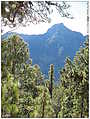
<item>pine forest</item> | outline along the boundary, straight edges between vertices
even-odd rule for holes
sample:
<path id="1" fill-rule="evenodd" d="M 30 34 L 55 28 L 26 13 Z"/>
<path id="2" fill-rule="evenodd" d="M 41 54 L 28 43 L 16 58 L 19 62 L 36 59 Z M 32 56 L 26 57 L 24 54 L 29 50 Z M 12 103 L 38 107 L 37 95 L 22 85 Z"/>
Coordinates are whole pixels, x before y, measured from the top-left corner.
<path id="1" fill-rule="evenodd" d="M 19 34 L 12 34 L 4 38 L 2 36 L 1 41 L 1 117 L 4 118 L 88 118 L 89 116 L 89 39 L 88 35 L 86 36 L 84 41 L 76 52 L 73 59 L 72 60 L 69 56 L 65 57 L 65 62 L 63 66 L 58 68 L 58 72 L 56 69 L 56 65 L 52 62 L 50 62 L 48 71 L 47 76 L 45 75 L 41 69 L 41 65 L 37 64 L 33 64 L 33 57 L 31 57 L 31 49 L 32 51 L 30 44 L 23 39 Z M 61 16 L 61 17 L 65 17 L 68 19 L 73 19 L 71 15 L 64 10 L 66 10 L 70 7 L 67 3 L 63 2 L 62 3 L 50 1 L 40 1 L 36 2 L 28 1 L 2 1 L 1 4 L 2 26 L 6 27 L 7 26 L 11 26 L 9 27 L 13 28 L 20 24 L 22 25 L 26 25 L 25 21 L 29 20 L 29 23 L 32 23 L 39 24 L 39 22 L 50 22 L 50 19 L 48 18 L 48 14 L 51 14 L 51 7 L 52 7 L 56 8 Z M 56 82 L 56 78 L 55 71 L 59 74 L 58 78 L 58 82 Z M 48 57 L 46 58 L 42 56 L 42 59 L 46 61 L 45 62 L 49 61 Z M 68 38 L 66 37 L 65 39 L 66 43 L 69 42 Z M 64 51 L 64 48 L 59 48 L 60 50 L 58 51 Z M 58 63 L 61 59 L 61 57 L 58 57 Z M 36 45 L 38 45 L 37 40 Z M 61 56 L 65 55 L 63 54 L 63 52 Z M 37 56 L 37 60 L 38 58 L 40 56 Z M 77 37 L 74 38 L 77 39 Z M 74 51 L 69 51 L 72 52 Z"/>

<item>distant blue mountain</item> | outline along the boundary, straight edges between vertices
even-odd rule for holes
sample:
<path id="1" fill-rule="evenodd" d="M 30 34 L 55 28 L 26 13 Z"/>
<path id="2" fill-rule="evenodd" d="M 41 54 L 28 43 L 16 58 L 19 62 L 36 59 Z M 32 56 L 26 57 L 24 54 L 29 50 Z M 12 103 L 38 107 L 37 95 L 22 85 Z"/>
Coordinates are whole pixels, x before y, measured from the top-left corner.
<path id="1" fill-rule="evenodd" d="M 49 29 L 48 30 L 45 34 L 41 35 L 33 35 L 17 34 L 20 35 L 29 45 L 30 52 L 30 56 L 32 59 L 32 63 L 34 64 L 38 64 L 40 67 L 43 73 L 47 74 L 48 75 L 49 66 L 50 64 L 54 64 L 55 68 L 55 76 L 57 77 L 59 74 L 59 70 L 64 66 L 65 62 L 65 58 L 69 56 L 72 60 L 75 55 L 77 50 L 78 51 L 80 47 L 80 45 L 82 45 L 85 40 L 85 36 L 84 36 L 79 32 L 73 31 L 69 29 L 65 26 L 64 25 L 63 23 L 59 23 L 61 24 L 56 24 L 54 25 Z M 7 33 L 9 34 L 5 34 L 1 37 L 4 38 L 11 34 L 12 33 Z"/>

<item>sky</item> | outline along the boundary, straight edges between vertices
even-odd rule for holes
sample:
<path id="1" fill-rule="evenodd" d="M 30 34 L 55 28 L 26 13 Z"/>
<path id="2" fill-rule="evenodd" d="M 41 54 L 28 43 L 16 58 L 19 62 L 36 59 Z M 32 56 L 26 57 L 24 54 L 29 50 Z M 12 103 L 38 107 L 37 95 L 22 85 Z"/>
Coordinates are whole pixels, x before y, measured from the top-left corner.
<path id="1" fill-rule="evenodd" d="M 79 2 L 69 2 L 67 3 L 71 5 L 71 8 L 69 10 L 71 14 L 74 18 L 75 19 L 62 18 L 56 10 L 54 10 L 54 12 L 50 15 L 51 21 L 50 23 L 40 23 L 36 25 L 32 24 L 29 25 L 31 26 L 24 27 L 20 27 L 15 30 L 12 31 L 15 32 L 31 35 L 34 34 L 45 34 L 43 33 L 47 32 L 48 28 L 49 28 L 55 24 L 62 23 L 64 23 L 64 25 L 73 31 L 81 32 L 84 36 L 85 35 L 87 34 L 87 2 L 81 2 L 77 1 Z M 4 33 L 5 32 L 6 32 L 10 30 L 8 27 L 5 27 Z"/>

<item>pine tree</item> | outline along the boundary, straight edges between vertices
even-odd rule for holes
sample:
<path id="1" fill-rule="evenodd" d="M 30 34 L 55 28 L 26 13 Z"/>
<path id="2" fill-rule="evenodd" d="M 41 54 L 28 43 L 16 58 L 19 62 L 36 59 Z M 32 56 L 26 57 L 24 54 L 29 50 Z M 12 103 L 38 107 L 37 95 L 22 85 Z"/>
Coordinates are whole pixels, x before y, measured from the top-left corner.
<path id="1" fill-rule="evenodd" d="M 79 107 L 79 113 L 80 115 L 78 116 L 83 117 L 88 117 L 89 115 L 89 43 L 88 38 L 85 43 L 85 46 L 82 48 L 81 48 L 79 52 L 78 51 L 74 59 L 75 64 L 77 67 L 77 75 L 79 78 L 79 80 L 77 88 L 76 96 L 78 96 L 80 100 L 78 100 L 80 104 L 80 105 L 77 104 L 78 109 Z"/>
<path id="2" fill-rule="evenodd" d="M 73 65 L 70 59 L 68 58 L 67 57 L 66 62 L 64 67 L 61 71 L 61 82 L 60 86 L 61 84 L 62 97 L 60 99 L 61 108 L 60 111 L 59 116 L 62 117 L 66 118 L 67 117 L 71 118 L 72 117 L 72 113 L 73 101 L 73 94 L 74 90 L 73 86 L 74 88 L 73 75 Z"/>
<path id="3" fill-rule="evenodd" d="M 62 93 L 61 88 L 58 83 L 58 85 L 53 84 L 55 85 L 52 87 L 54 87 L 53 90 L 52 105 L 54 110 L 55 116 L 55 118 L 58 118 L 58 115 L 60 111 L 61 106 L 60 101 L 60 100 L 62 96 L 61 91 Z"/>
<path id="4" fill-rule="evenodd" d="M 5 70 L 8 70 L 12 75 L 13 73 L 15 79 L 17 76 L 15 76 L 20 74 L 20 70 L 23 63 L 27 61 L 29 58 L 29 54 L 28 50 L 27 45 L 19 36 L 15 35 L 11 35 L 8 39 L 3 39 L 1 43 L 1 48 L 2 46 L 1 50 L 2 54 L 1 53 L 2 60 L 2 73 L 3 73 L 2 75 L 7 72 L 4 72 L 3 70 L 7 71 Z"/>
<path id="5" fill-rule="evenodd" d="M 52 99 L 53 87 L 54 75 L 54 65 L 52 64 L 51 63 L 50 68 L 49 75 L 50 85 L 49 89 L 51 97 Z"/>
<path id="6" fill-rule="evenodd" d="M 48 88 L 47 88 L 43 86 L 38 86 L 38 94 L 39 94 L 34 100 L 34 106 L 32 107 L 34 107 L 30 114 L 30 117 L 37 118 L 35 117 L 40 118 L 47 118 L 54 117 L 54 111 L 52 105 L 50 94 Z"/>
<path id="7" fill-rule="evenodd" d="M 35 64 L 34 66 L 33 64 L 33 70 L 35 81 L 36 85 L 38 86 L 39 85 L 43 85 L 44 83 L 44 76 L 42 72 L 41 73 L 39 65 Z"/>
<path id="8" fill-rule="evenodd" d="M 68 60 L 67 58 L 66 63 L 64 67 L 61 71 L 61 89 L 63 94 L 60 100 L 61 106 L 59 114 L 59 117 L 67 117 L 71 118 L 69 117 L 75 118 L 80 117 L 78 118 L 82 117 L 80 118 L 88 117 L 89 111 L 89 97 L 88 99 L 89 95 L 89 72 L 88 68 L 89 62 L 89 56 L 88 39 L 85 43 L 86 45 L 79 50 L 74 58 L 73 62 L 71 62 L 69 58 Z"/>
<path id="9" fill-rule="evenodd" d="M 2 90 L 2 115 L 5 116 L 7 115 L 7 117 L 17 117 L 19 116 L 15 114 L 16 112 L 14 114 L 14 107 L 17 111 L 18 110 L 16 104 L 17 106 L 17 102 L 19 106 L 19 104 L 18 100 L 15 100 L 15 102 L 13 102 L 13 99 L 17 99 L 17 95 L 19 95 L 19 85 L 18 85 L 21 79 L 20 76 L 23 64 L 29 59 L 29 53 L 27 48 L 27 44 L 25 44 L 25 43 L 19 36 L 13 35 L 11 36 L 7 39 L 3 39 L 1 42 L 1 54 L 2 60 L 1 58 L 1 63 L 2 69 L 1 67 L 2 78 L 1 76 Z M 5 109 L 5 105 L 7 107 L 5 111 L 3 111 Z M 8 97 L 7 99 L 5 96 L 6 94 Z M 4 106 L 3 99 L 5 103 L 6 101 L 7 103 L 6 102 Z M 11 100 L 11 102 L 9 101 L 7 100 Z M 12 78 L 9 77 L 11 76 Z M 9 109 L 8 107 L 9 105 Z"/>
<path id="10" fill-rule="evenodd" d="M 2 90 L 1 96 L 2 94 L 1 98 L 2 102 L 0 103 L 2 104 L 1 109 L 2 113 L 2 117 L 8 117 L 12 118 L 13 117 L 14 118 L 15 116 L 16 118 L 19 110 L 18 108 L 19 100 L 19 94 L 18 85 L 18 81 L 16 80 L 14 80 L 14 76 L 9 73 L 8 72 L 6 79 L 5 77 L 5 81 L 2 81 L 2 88 L 1 92 Z"/>

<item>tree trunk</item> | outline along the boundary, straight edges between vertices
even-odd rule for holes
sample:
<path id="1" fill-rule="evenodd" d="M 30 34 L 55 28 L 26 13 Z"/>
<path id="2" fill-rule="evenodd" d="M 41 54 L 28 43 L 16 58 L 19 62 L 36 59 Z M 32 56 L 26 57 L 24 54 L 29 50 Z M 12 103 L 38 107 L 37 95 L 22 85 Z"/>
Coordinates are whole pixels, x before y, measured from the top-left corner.
<path id="1" fill-rule="evenodd" d="M 44 91 L 42 104 L 42 118 L 44 118 L 45 108 L 45 91 Z"/>
<path id="2" fill-rule="evenodd" d="M 81 105 L 81 118 L 85 118 L 83 116 L 83 107 L 84 109 L 83 101 L 84 101 L 82 96 Z"/>

